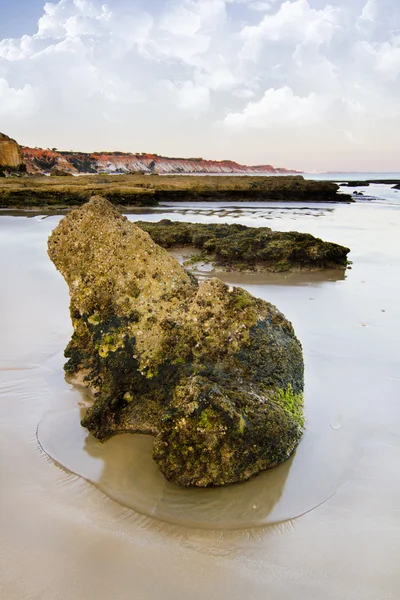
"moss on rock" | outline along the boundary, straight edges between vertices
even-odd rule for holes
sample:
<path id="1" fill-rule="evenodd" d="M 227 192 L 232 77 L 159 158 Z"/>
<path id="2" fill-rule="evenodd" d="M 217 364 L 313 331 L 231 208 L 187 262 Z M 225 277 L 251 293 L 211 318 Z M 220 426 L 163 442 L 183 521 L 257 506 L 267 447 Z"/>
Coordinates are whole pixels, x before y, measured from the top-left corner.
<path id="1" fill-rule="evenodd" d="M 148 232 L 155 242 L 165 248 L 182 247 L 191 247 L 201 250 L 201 254 L 195 256 L 190 260 L 190 264 L 203 261 L 211 262 L 218 267 L 239 270 L 264 270 L 278 272 L 293 270 L 314 270 L 332 268 L 346 268 L 347 258 L 350 249 L 337 244 L 326 242 L 307 233 L 274 231 L 266 227 L 255 228 L 237 224 L 199 224 L 175 222 L 166 219 L 156 223 L 140 222 L 136 223 L 140 228 Z"/>
<path id="2" fill-rule="evenodd" d="M 82 422 L 102 442 L 119 433 L 147 433 L 155 436 L 153 456 L 161 471 L 168 480 L 184 486 L 211 486 L 243 481 L 262 470 L 275 466 L 288 458 L 300 440 L 304 425 L 302 405 L 303 379 L 303 362 L 301 346 L 290 323 L 273 305 L 253 297 L 243 289 L 230 287 L 214 278 L 200 284 L 146 233 L 125 218 L 104 198 L 93 198 L 88 204 L 66 215 L 49 238 L 49 255 L 69 285 L 74 333 L 65 353 L 68 360 L 65 370 L 94 390 L 94 402 Z"/>

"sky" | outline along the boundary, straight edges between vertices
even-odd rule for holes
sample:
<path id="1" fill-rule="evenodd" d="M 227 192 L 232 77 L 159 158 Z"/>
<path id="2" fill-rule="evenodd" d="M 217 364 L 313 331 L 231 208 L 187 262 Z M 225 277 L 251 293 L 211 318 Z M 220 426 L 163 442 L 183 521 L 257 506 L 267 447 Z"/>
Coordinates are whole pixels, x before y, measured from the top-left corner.
<path id="1" fill-rule="evenodd" d="M 0 0 L 0 131 L 16 139 L 22 145 L 86 151 L 114 151 L 151 152 L 169 156 L 198 157 L 235 160 L 247 164 L 264 164 L 310 171 L 400 171 L 400 0 L 233 0 L 63 0 L 46 4 L 41 0 Z"/>

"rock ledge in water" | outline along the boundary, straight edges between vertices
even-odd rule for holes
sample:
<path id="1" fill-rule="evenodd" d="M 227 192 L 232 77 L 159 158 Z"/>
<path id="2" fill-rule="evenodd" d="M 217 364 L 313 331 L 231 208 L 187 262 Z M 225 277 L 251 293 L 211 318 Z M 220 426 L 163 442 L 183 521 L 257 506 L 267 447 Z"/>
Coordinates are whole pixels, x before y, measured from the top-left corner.
<path id="1" fill-rule="evenodd" d="M 197 248 L 201 253 L 193 256 L 189 263 L 208 262 L 223 269 L 246 271 L 261 271 L 282 272 L 296 270 L 344 269 L 348 264 L 347 256 L 350 249 L 334 243 L 326 242 L 307 233 L 274 231 L 266 227 L 249 227 L 239 224 L 207 224 L 176 222 L 165 219 L 157 223 L 137 222 L 138 226 L 149 233 L 153 241 L 165 248 Z"/>
<path id="2" fill-rule="evenodd" d="M 209 486 L 244 481 L 260 471 L 277 465 L 289 457 L 300 440 L 303 430 L 303 362 L 301 346 L 290 323 L 273 305 L 253 297 L 243 289 L 229 287 L 217 279 L 208 280 L 200 284 L 167 252 L 153 242 L 148 234 L 131 223 L 103 198 L 93 198 L 86 205 L 69 213 L 59 224 L 49 239 L 49 256 L 68 283 L 71 297 L 71 317 L 75 332 L 64 354 L 69 359 L 64 369 L 93 390 L 95 401 L 82 422 L 102 442 L 119 433 L 142 433 L 156 436 L 152 455 L 167 480 L 185 486 Z"/>

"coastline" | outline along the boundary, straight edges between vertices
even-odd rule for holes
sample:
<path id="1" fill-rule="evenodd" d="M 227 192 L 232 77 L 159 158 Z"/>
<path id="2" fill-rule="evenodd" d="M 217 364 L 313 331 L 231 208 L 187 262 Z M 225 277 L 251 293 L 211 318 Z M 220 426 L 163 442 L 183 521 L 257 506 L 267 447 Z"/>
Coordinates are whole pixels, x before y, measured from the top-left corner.
<path id="1" fill-rule="evenodd" d="M 300 176 L 274 176 L 270 177 L 250 176 L 195 176 L 172 175 L 167 177 L 147 175 L 83 175 L 78 177 L 70 176 L 51 177 L 42 176 L 9 177 L 0 179 L 0 208 L 16 209 L 38 207 L 55 210 L 66 209 L 82 205 L 93 195 L 103 196 L 118 207 L 154 207 L 163 202 L 205 202 L 228 201 L 238 202 L 253 201 L 308 202 L 317 203 L 326 202 L 333 203 L 354 202 L 351 196 L 339 192 L 339 186 L 330 182 L 307 180 Z"/>

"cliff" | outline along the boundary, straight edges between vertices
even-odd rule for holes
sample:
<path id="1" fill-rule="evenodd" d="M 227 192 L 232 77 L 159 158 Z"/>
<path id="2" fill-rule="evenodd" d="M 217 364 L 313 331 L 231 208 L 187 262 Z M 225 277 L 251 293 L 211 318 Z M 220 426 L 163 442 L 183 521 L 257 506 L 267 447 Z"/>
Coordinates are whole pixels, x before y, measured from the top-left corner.
<path id="1" fill-rule="evenodd" d="M 16 141 L 1 133 L 0 134 L 0 171 L 7 170 L 18 170 L 21 166 L 23 161 L 21 153 L 20 148 Z"/>
<path id="2" fill-rule="evenodd" d="M 245 166 L 229 160 L 219 161 L 205 160 L 201 158 L 171 158 L 160 156 L 156 154 L 111 152 L 86 153 L 70 152 L 23 147 L 22 150 L 23 158 L 29 174 L 40 174 L 61 172 L 71 174 L 82 173 L 86 174 L 113 173 L 127 174 L 141 172 L 149 174 L 154 173 L 160 174 L 177 173 L 188 174 L 193 173 L 227 174 L 236 173 L 245 175 L 291 173 L 295 172 L 269 165 Z"/>

